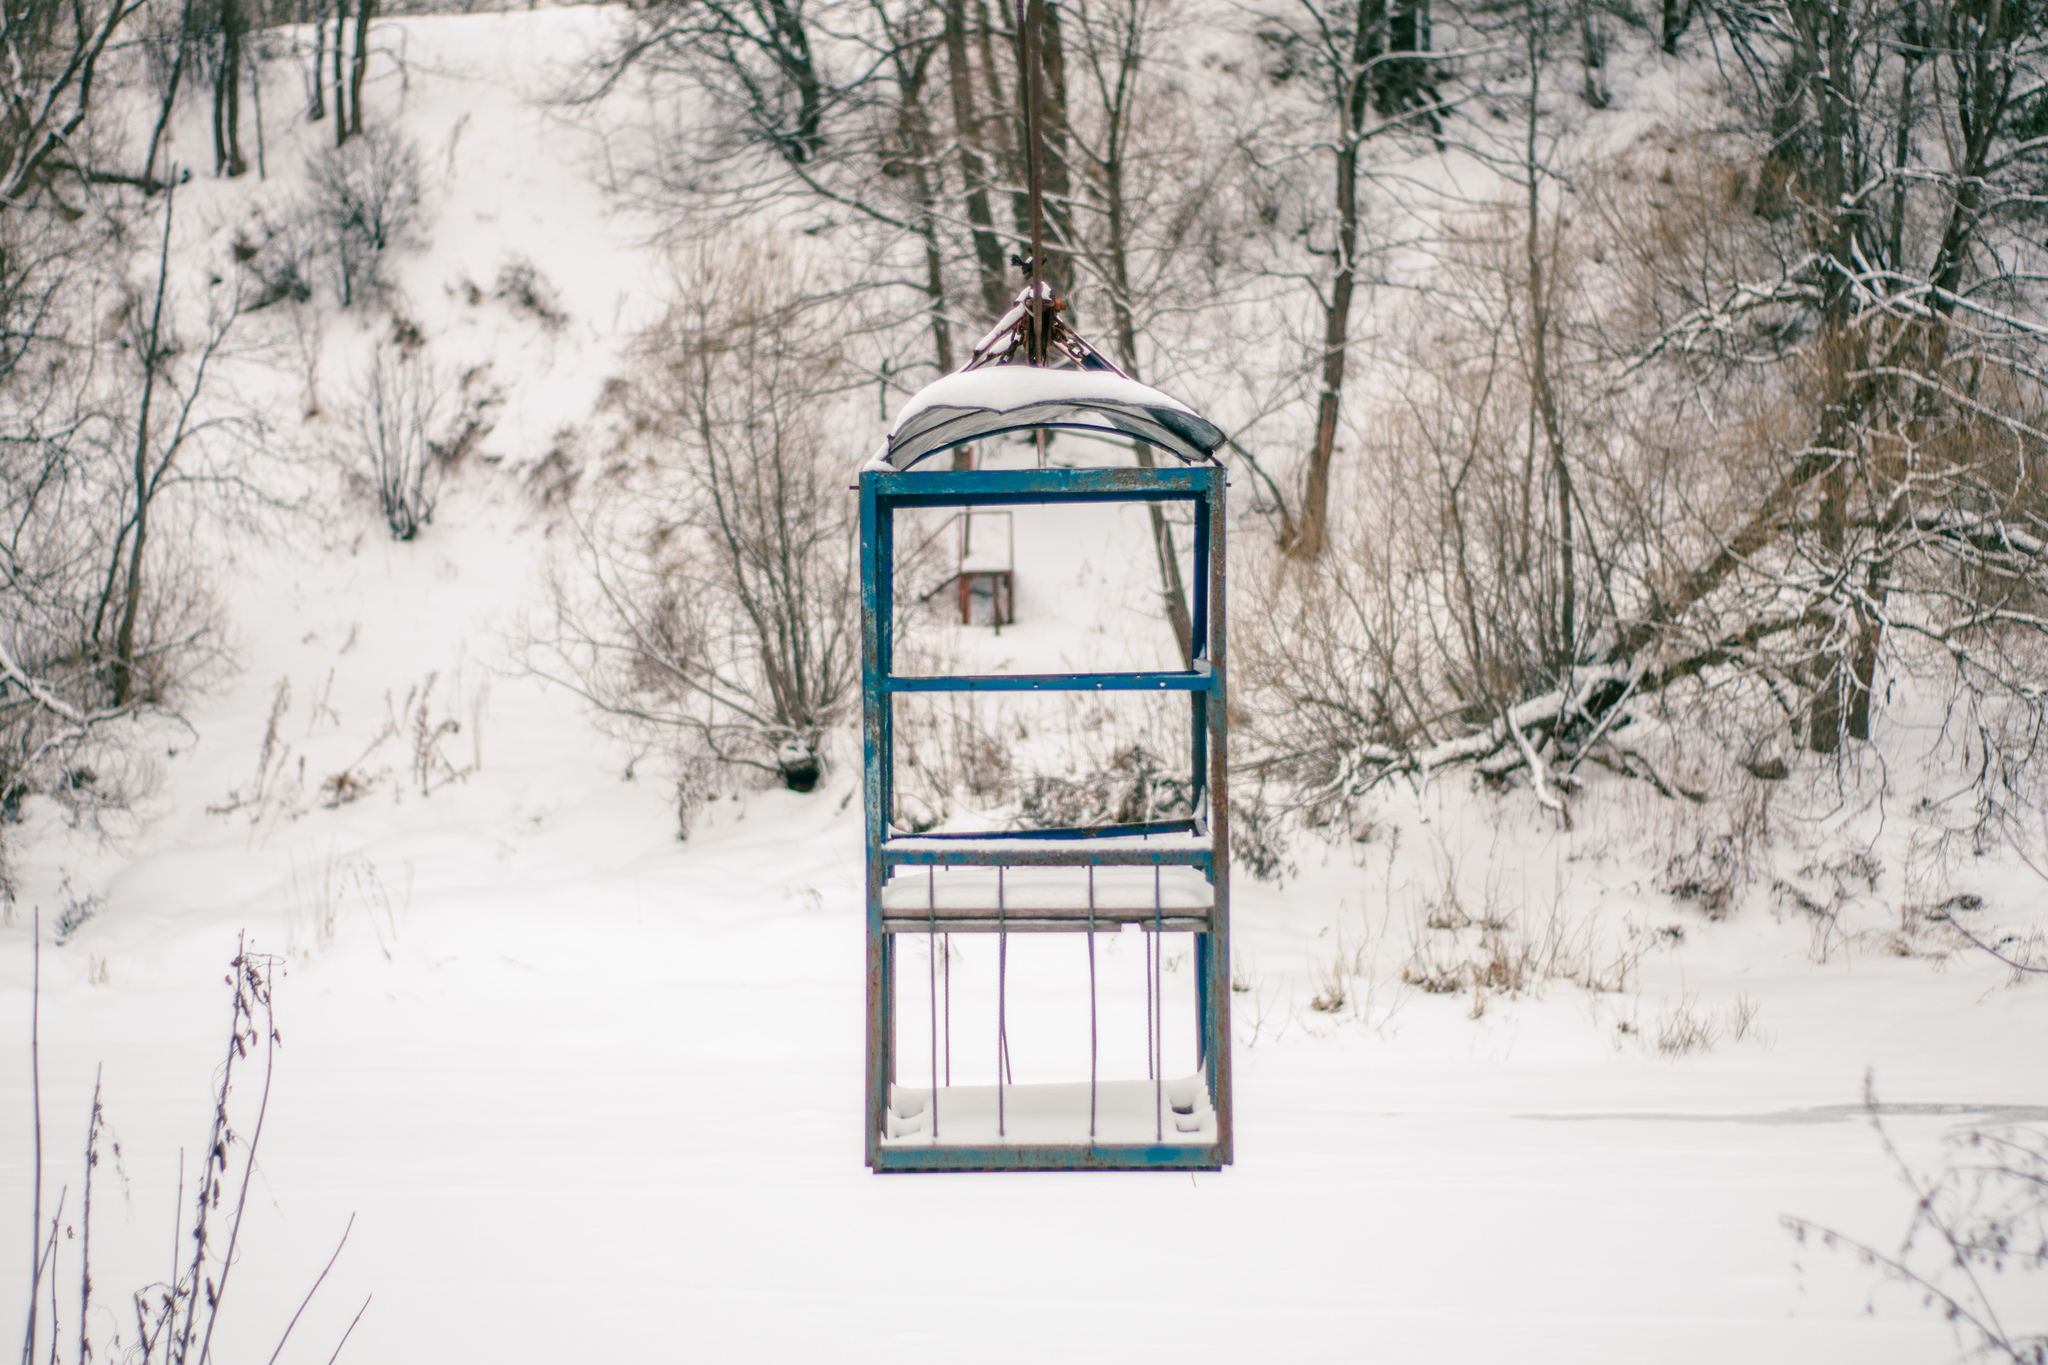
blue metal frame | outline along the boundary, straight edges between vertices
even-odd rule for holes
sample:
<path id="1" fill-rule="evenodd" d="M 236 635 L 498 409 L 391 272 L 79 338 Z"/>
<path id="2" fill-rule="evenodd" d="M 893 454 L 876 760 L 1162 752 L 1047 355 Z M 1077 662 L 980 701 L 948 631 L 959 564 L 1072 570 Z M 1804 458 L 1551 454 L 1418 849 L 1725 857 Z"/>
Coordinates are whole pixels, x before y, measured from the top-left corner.
<path id="1" fill-rule="evenodd" d="M 1233 1155 L 1229 1013 L 1229 895 L 1225 592 L 1226 477 L 1219 465 L 1174 468 L 863 471 L 860 480 L 867 917 L 867 1077 L 865 1107 L 867 1164 L 877 1172 L 1051 1169 L 1217 1169 Z M 883 1137 L 895 1061 L 895 954 L 892 934 L 884 924 L 882 892 L 893 868 L 908 865 L 1047 866 L 1184 865 L 1204 871 L 1214 890 L 1206 931 L 1194 933 L 1199 1023 L 1198 1052 L 1216 1122 L 1214 1143 L 987 1145 L 884 1145 Z M 904 677 L 894 675 L 894 511 L 903 508 L 1183 500 L 1195 506 L 1193 601 L 1194 668 L 1185 671 L 1048 675 Z M 1192 801 L 1197 820 L 1207 804 L 1207 846 L 1102 845 L 1101 839 L 1196 829 L 1196 821 L 1161 822 L 1150 826 L 979 835 L 952 848 L 932 837 L 892 836 L 893 698 L 902 692 L 1053 691 L 1175 691 L 1189 695 Z"/>

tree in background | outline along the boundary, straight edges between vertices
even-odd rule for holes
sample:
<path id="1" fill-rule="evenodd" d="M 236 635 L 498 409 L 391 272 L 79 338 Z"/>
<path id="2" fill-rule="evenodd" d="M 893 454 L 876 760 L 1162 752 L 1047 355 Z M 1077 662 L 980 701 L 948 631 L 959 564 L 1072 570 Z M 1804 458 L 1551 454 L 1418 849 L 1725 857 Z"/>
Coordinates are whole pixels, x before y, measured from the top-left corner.
<path id="1" fill-rule="evenodd" d="M 242 175 L 248 169 L 240 147 L 240 100 L 242 61 L 246 23 L 241 0 L 220 0 L 218 15 L 219 52 L 216 65 L 212 124 L 217 174 L 233 177 Z"/>
<path id="2" fill-rule="evenodd" d="M 1309 112 L 1313 150 L 1329 158 L 1331 205 L 1301 226 L 1306 249 L 1328 265 L 1305 278 L 1315 297 L 1321 341 L 1312 366 L 1318 382 L 1313 442 L 1306 461 L 1300 505 L 1288 549 L 1313 559 L 1327 544 L 1331 478 L 1350 354 L 1354 304 L 1363 274 L 1365 152 L 1369 142 L 1384 135 L 1417 129 L 1440 130 L 1442 109 L 1431 75 L 1429 11 L 1425 0 L 1391 4 L 1386 0 L 1302 0 L 1262 14 L 1254 32 L 1268 54 L 1264 73 L 1270 82 L 1298 90 L 1304 112 Z M 1299 156 L 1299 151 L 1284 143 L 1252 153 L 1270 166 Z"/>
<path id="3" fill-rule="evenodd" d="M 63 5 L 53 0 L 0 0 L 0 205 L 0 214 L 15 211 L 57 191 L 58 176 L 87 170 L 77 159 L 103 59 L 116 32 L 142 8 L 146 0 L 104 0 Z"/>
<path id="4" fill-rule="evenodd" d="M 553 620 L 528 647 L 529 667 L 576 690 L 628 733 L 673 747 L 682 774 L 684 824 L 703 793 L 692 774 L 708 762 L 774 774 L 797 790 L 809 790 L 826 758 L 825 735 L 857 706 L 859 639 L 852 511 L 844 492 L 844 469 L 825 433 L 833 404 L 849 400 L 854 386 L 836 335 L 842 309 L 787 242 L 698 247 L 679 256 L 670 311 L 641 341 L 642 371 L 618 414 L 646 459 L 620 471 L 578 529 L 576 554 L 555 574 Z"/>
<path id="5" fill-rule="evenodd" d="M 1596 154 L 1578 129 L 1617 97 L 1610 12 L 1586 0 L 1449 3 L 1296 0 L 1182 44 L 1171 3 L 1046 4 L 1047 268 L 1125 366 L 1224 394 L 1237 430 L 1289 431 L 1277 460 L 1237 442 L 1280 543 L 1309 568 L 1283 573 L 1270 622 L 1330 620 L 1338 596 L 1363 634 L 1319 664 L 1278 640 L 1273 666 L 1314 672 L 1276 710 L 1345 719 L 1272 741 L 1341 786 L 1454 760 L 1568 778 L 1585 761 L 1642 773 L 1651 755 L 1619 739 L 1641 707 L 1683 696 L 1748 763 L 1789 742 L 1824 755 L 1870 736 L 1885 667 L 1958 679 L 1973 716 L 2028 732 L 2041 581 L 2038 190 L 2048 105 L 2026 74 L 2040 66 L 2039 16 L 2001 0 L 1667 4 L 1638 45 L 1664 51 L 1715 116 Z M 654 177 L 679 224 L 753 227 L 791 214 L 831 242 L 867 301 L 883 390 L 955 361 L 961 325 L 1007 302 L 1024 190 L 1014 5 L 968 0 L 790 0 L 761 9 L 652 4 L 604 72 L 704 91 L 717 117 L 665 130 Z M 1392 341 L 1360 389 L 1360 295 L 1384 283 L 1370 315 Z M 1157 526 L 1164 615 L 1181 635 L 1171 526 Z M 1292 364 L 1277 336 L 1304 317 Z"/>

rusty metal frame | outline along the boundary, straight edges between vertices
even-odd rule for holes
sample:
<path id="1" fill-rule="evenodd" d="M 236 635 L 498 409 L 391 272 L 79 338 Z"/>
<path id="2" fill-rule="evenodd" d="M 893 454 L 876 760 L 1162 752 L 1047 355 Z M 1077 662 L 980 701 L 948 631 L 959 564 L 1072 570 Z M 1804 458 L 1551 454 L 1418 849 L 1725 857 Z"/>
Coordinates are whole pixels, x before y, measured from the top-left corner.
<path id="1" fill-rule="evenodd" d="M 878 1172 L 1055 1169 L 1217 1169 L 1233 1157 L 1229 1009 L 1229 865 L 1225 587 L 1226 477 L 1220 465 L 1174 468 L 1094 468 L 901 472 L 870 468 L 860 475 L 860 564 L 862 584 L 866 877 L 866 1160 Z M 963 1145 L 888 1145 L 883 1140 L 895 1062 L 895 930 L 884 921 L 882 891 L 894 867 L 929 863 L 993 866 L 1089 866 L 1172 863 L 1196 866 L 1208 877 L 1214 895 L 1206 930 L 1194 933 L 1200 1064 L 1216 1119 L 1214 1142 Z M 894 675 L 894 513 L 902 508 L 1079 503 L 1183 501 L 1194 504 L 1194 666 L 1188 671 L 908 678 Z M 904 691 L 1113 690 L 1185 692 L 1189 699 L 1193 819 L 1154 826 L 1023 832 L 949 846 L 892 832 L 893 698 Z M 1207 834 L 1207 847 L 1133 847 L 1127 835 L 1172 832 Z"/>

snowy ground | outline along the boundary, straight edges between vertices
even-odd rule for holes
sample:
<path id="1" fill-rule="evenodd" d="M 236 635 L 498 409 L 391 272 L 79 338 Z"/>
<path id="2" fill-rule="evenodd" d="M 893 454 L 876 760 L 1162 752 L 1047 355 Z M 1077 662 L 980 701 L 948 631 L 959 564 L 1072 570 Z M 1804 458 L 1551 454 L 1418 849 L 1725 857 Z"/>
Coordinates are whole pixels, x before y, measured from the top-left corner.
<path id="1" fill-rule="evenodd" d="M 1237 1164 L 1223 1173 L 874 1177 L 861 1166 L 861 920 L 856 772 L 842 761 L 816 792 L 721 799 L 679 843 L 666 781 L 593 734 L 571 699 L 512 670 L 506 641 L 531 599 L 548 527 L 515 478 L 598 390 L 644 267 L 627 226 L 596 213 L 581 145 L 485 72 L 534 71 L 592 21 L 586 12 L 408 22 L 408 124 L 448 167 L 433 245 L 406 277 L 417 316 L 448 350 L 491 353 L 519 395 L 493 443 L 503 465 L 471 468 L 418 543 L 391 544 L 364 505 L 340 503 L 294 546 L 238 543 L 225 583 L 240 671 L 158 735 L 161 774 L 136 814 L 78 828 L 43 800 L 7 836 L 20 894 L 0 939 L 0 1230 L 28 1224 L 30 912 L 43 915 L 43 1101 L 54 1189 L 72 1183 L 96 1065 L 122 1160 L 96 1196 L 95 1266 L 103 1302 L 166 1272 L 180 1150 L 195 1161 L 228 1009 L 221 976 L 240 934 L 281 955 L 279 1068 L 220 1358 L 263 1360 L 353 1213 L 351 1241 L 284 1359 L 322 1360 L 368 1294 L 347 1359 L 385 1361 L 593 1359 L 1218 1359 L 1922 1362 L 1953 1354 L 1948 1328 L 1846 1256 L 1799 1248 L 1778 1220 L 1792 1213 L 1886 1244 L 1904 1227 L 1909 1199 L 1858 1104 L 1869 1069 L 1904 1154 L 1923 1165 L 1967 1122 L 2048 1120 L 2047 994 L 1979 956 L 1896 956 L 1880 932 L 1906 900 L 1907 817 L 1895 816 L 1877 889 L 1853 895 L 1833 937 L 1758 891 L 1717 923 L 1659 893 L 1642 847 L 1668 813 L 1647 789 L 1595 787 L 1564 834 L 1521 795 L 1472 793 L 1459 776 L 1384 803 L 1367 841 L 1300 839 L 1283 884 L 1237 881 Z M 1157 653 L 1163 631 L 1144 608 L 1142 543 L 1095 524 L 1020 524 L 1018 629 L 936 634 L 942 653 L 1020 667 Z M 1544 980 L 1509 995 L 1432 995 L 1400 983 L 1452 867 L 1471 906 L 1494 902 L 1592 967 L 1634 945 L 1638 965 L 1617 991 Z M 1077 947 L 1047 941 L 1023 954 L 1013 1028 L 1020 1079 L 1075 1077 Z M 556 280 L 574 322 L 555 339 L 473 309 L 444 285 L 518 253 Z M 1130 1075 L 1142 1000 L 1135 940 L 1106 948 L 1108 1058 Z M 988 1032 L 970 999 L 987 966 L 979 945 L 958 963 L 957 1072 L 986 1076 Z M 1975 883 L 1995 923 L 2039 923 L 2048 892 L 2002 862 Z M 1780 815 L 1777 859 L 1788 872 L 1846 829 Z M 2048 1278 L 2004 1285 L 2012 1325 L 2048 1328 Z M 1692 1017 L 1718 1030 L 1709 1050 L 1664 1056 L 1659 1030 Z M 0 1244 L 0 1285 L 27 1283 L 25 1235 Z M 457 721 L 417 768 L 413 720 Z M 330 808 L 322 788 L 346 771 L 367 794 Z M 1344 1006 L 1310 1006 L 1343 963 Z"/>

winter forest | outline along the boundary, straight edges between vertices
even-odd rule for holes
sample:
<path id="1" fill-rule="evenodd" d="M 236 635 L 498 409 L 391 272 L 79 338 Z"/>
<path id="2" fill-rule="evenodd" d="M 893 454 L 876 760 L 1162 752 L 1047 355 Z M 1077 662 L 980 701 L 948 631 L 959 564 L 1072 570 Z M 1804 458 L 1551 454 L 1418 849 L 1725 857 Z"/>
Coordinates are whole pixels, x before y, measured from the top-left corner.
<path id="1" fill-rule="evenodd" d="M 2048 1361 L 2048 10 L 2032 0 L 681 0 L 501 9 L 417 0 L 0 0 L 0 1298 L 28 1365 L 373 1359 L 1047 1359 Z M 863 605 L 856 484 L 914 395 L 973 359 L 1036 270 L 1101 357 L 1214 423 L 1227 476 L 1229 1011 L 1237 1155 L 1223 1171 L 875 1176 L 862 1169 Z M 1160 503 L 905 512 L 894 530 L 895 669 L 917 675 L 1204 669 L 1195 514 Z M 991 1086 L 1196 1072 L 1194 934 L 1093 932 L 1086 934 L 898 936 L 904 1067 Z M 1203 818 L 1169 695 L 924 690 L 896 702 L 886 826 L 934 839 Z M 958 446 L 932 468 L 1154 468 L 1152 446 L 1069 430 Z"/>

